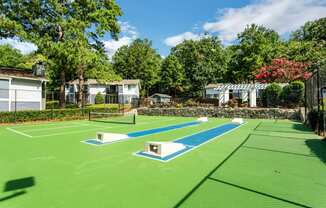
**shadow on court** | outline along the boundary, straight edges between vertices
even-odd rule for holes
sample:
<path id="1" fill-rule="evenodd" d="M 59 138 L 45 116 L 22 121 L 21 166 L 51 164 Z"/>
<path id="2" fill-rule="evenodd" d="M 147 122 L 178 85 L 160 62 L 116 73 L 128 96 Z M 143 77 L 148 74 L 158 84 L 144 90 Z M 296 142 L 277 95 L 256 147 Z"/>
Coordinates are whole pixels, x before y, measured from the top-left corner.
<path id="1" fill-rule="evenodd" d="M 307 140 L 305 141 L 307 146 L 309 147 L 312 152 L 313 153 L 324 163 L 326 164 L 326 140 L 316 139 L 310 139 L 312 140 Z"/>
<path id="2" fill-rule="evenodd" d="M 311 129 L 307 127 L 303 124 L 293 124 L 292 128 L 298 131 L 307 132 L 311 133 L 313 131 Z"/>
<path id="3" fill-rule="evenodd" d="M 35 181 L 34 177 L 25 177 L 27 178 L 22 178 L 8 181 L 5 183 L 3 192 L 12 192 L 12 194 L 4 197 L 0 197 L 0 202 L 1 202 L 26 194 L 27 192 L 25 189 L 35 186 Z"/>

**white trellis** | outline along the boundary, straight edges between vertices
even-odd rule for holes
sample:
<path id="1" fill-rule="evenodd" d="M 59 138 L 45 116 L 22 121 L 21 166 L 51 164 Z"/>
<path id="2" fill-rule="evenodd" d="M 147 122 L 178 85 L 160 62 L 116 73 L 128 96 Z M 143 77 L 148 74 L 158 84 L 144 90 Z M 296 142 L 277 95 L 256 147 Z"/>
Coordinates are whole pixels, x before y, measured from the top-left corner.
<path id="1" fill-rule="evenodd" d="M 229 100 L 230 94 L 230 90 L 235 90 L 239 92 L 240 90 L 240 98 L 245 102 L 249 100 L 249 106 L 252 107 L 256 107 L 257 105 L 257 99 L 258 91 L 266 89 L 266 88 L 269 84 L 258 83 L 254 83 L 252 84 L 211 84 L 207 85 L 205 89 L 205 93 L 206 97 L 219 99 L 219 104 L 221 105 L 228 102 Z M 283 84 L 279 84 L 280 86 L 284 86 L 287 84 L 281 83 Z"/>

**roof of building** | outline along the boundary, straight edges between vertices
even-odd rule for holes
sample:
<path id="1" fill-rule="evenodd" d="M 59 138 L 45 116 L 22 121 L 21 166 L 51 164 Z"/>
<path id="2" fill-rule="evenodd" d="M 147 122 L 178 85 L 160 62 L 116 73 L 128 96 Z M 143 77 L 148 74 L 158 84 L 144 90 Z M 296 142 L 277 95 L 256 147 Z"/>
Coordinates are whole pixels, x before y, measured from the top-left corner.
<path id="1" fill-rule="evenodd" d="M 210 84 L 205 87 L 205 89 L 211 89 L 213 88 L 215 90 L 228 90 L 226 89 L 233 90 L 242 90 L 259 89 L 264 89 L 270 84 L 266 83 L 261 83 L 243 84 L 230 84 L 224 83 L 226 84 L 219 83 L 221 84 Z M 281 86 L 283 86 L 288 85 L 285 83 L 277 83 Z"/>
<path id="2" fill-rule="evenodd" d="M 87 79 L 89 80 L 85 81 L 85 84 L 91 85 L 95 85 L 99 84 L 104 85 L 129 85 L 134 84 L 138 85 L 140 84 L 140 80 L 138 79 L 127 79 L 119 81 L 103 82 L 99 81 L 95 79 Z M 78 78 L 77 80 L 75 80 L 68 83 L 70 84 L 78 84 L 79 82 Z"/>
<path id="3" fill-rule="evenodd" d="M 171 98 L 171 96 L 166 94 L 156 93 L 152 95 L 149 97 L 159 96 L 160 97 L 167 98 Z"/>
<path id="4" fill-rule="evenodd" d="M 45 77 L 39 76 L 37 76 L 33 74 L 32 70 L 20 69 L 16 68 L 4 67 L 0 67 L 0 77 L 11 78 L 23 79 L 34 80 L 44 81 L 48 81 Z"/>

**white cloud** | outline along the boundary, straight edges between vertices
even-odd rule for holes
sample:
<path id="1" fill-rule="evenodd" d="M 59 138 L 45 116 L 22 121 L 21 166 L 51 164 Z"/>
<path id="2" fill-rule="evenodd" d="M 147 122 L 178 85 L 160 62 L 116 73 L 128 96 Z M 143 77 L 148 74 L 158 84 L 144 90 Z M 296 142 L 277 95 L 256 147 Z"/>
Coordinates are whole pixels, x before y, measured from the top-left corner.
<path id="1" fill-rule="evenodd" d="M 104 44 L 107 55 L 111 58 L 120 47 L 131 44 L 133 40 L 131 37 L 130 37 L 124 36 L 126 37 L 119 38 L 119 40 L 118 41 L 112 40 L 104 41 Z"/>
<path id="2" fill-rule="evenodd" d="M 241 8 L 229 8 L 221 10 L 218 13 L 220 14 L 215 22 L 208 22 L 203 25 L 204 30 L 212 33 L 217 32 L 224 44 L 230 42 L 236 39 L 238 33 L 242 32 L 246 26 L 246 25 L 254 23 L 260 25 L 273 29 L 282 35 L 283 35 L 297 29 L 305 23 L 305 22 L 314 20 L 326 16 L 326 0 L 259 0 L 254 3 Z"/>
<path id="3" fill-rule="evenodd" d="M 186 40 L 199 40 L 206 36 L 202 34 L 196 34 L 192 32 L 186 32 L 175 36 L 173 36 L 166 38 L 164 42 L 167 46 L 174 47 L 179 44 Z"/>
<path id="4" fill-rule="evenodd" d="M 119 22 L 121 30 L 121 37 L 117 41 L 112 39 L 110 40 L 104 41 L 104 44 L 106 52 L 109 58 L 111 58 L 120 47 L 131 44 L 134 40 L 138 38 L 138 33 L 135 27 L 131 25 L 127 22 Z"/>
<path id="5" fill-rule="evenodd" d="M 16 39 L 10 38 L 6 38 L 8 39 L 0 39 L 0 45 L 7 44 L 11 45 L 14 48 L 20 50 L 23 54 L 27 54 L 37 50 L 37 46 L 31 43 L 27 42 L 22 42 Z"/>

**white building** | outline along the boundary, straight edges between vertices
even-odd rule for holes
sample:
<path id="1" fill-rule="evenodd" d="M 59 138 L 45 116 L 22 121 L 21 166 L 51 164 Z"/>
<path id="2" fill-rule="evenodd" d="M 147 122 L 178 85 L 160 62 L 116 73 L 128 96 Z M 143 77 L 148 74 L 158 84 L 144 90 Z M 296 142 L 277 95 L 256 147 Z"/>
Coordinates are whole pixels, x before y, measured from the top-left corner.
<path id="1" fill-rule="evenodd" d="M 257 98 L 260 98 L 262 91 L 270 84 L 254 83 L 252 84 L 210 84 L 205 87 L 205 97 L 208 98 L 218 99 L 219 101 L 219 105 L 221 106 L 229 101 L 232 97 L 236 97 L 242 100 L 242 102 L 248 102 L 249 106 L 252 107 L 257 107 Z M 282 87 L 286 85 L 288 84 L 280 83 L 278 84 Z"/>
<path id="2" fill-rule="evenodd" d="M 45 88 L 47 80 L 44 76 L 44 72 L 38 75 L 38 73 L 26 70 L 4 67 L 0 69 L 0 111 L 30 110 L 41 110 L 45 109 L 46 100 L 45 95 Z"/>
<path id="3" fill-rule="evenodd" d="M 140 99 L 140 88 L 141 90 L 140 80 L 128 80 L 116 81 L 105 83 L 101 83 L 94 79 L 88 79 L 85 83 L 84 87 L 86 94 L 86 100 L 88 104 L 95 104 L 95 96 L 99 93 L 101 93 L 105 99 L 105 103 L 126 103 L 124 104 L 132 103 L 134 99 Z M 76 99 L 78 91 L 78 86 L 79 80 L 74 80 L 66 85 L 66 98 L 68 102 L 72 103 L 76 103 L 77 99 Z"/>
<path id="4" fill-rule="evenodd" d="M 154 103 L 169 103 L 171 102 L 171 98 L 172 98 L 170 95 L 158 93 L 156 93 L 149 97 L 149 99 Z"/>

